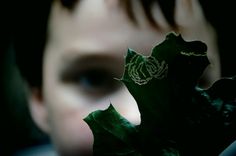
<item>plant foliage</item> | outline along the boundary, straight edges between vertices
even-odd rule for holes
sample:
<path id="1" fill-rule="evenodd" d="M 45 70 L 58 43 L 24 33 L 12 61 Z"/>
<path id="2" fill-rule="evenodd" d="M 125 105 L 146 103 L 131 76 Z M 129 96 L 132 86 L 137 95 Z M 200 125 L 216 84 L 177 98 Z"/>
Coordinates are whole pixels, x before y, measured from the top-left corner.
<path id="1" fill-rule="evenodd" d="M 150 56 L 144 56 L 129 48 L 125 60 L 126 63 L 124 73 L 120 81 L 125 84 L 131 94 L 136 100 L 141 116 L 141 125 L 135 126 L 119 114 L 111 104 L 106 110 L 98 110 L 89 114 L 84 120 L 90 127 L 94 136 L 94 155 L 121 156 L 147 156 L 151 155 L 166 156 L 208 156 L 217 155 L 236 138 L 236 77 L 223 78 L 217 81 L 209 89 L 203 89 L 198 86 L 198 81 L 204 70 L 210 64 L 206 54 L 207 50 L 206 44 L 200 41 L 185 41 L 180 34 L 171 33 L 167 34 L 165 40 L 153 48 Z"/>

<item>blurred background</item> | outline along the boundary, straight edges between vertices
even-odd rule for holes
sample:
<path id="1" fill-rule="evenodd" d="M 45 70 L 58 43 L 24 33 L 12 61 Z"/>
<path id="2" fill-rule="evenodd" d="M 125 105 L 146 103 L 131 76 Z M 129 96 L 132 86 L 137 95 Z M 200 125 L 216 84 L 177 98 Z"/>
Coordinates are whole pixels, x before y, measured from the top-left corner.
<path id="1" fill-rule="evenodd" d="M 13 0 L 8 1 L 1 1 L 0 8 L 0 17 L 1 21 L 0 28 L 0 88 L 0 125 L 0 156 L 9 156 L 13 155 L 17 151 L 29 147 L 40 144 L 44 142 L 48 141 L 48 137 L 35 126 L 30 117 L 26 99 L 27 91 L 23 80 L 16 65 L 15 59 L 14 52 L 13 42 L 15 33 L 15 27 L 17 27 L 17 23 L 21 21 L 17 17 L 19 9 L 26 9 L 23 4 L 19 5 L 21 3 Z"/>

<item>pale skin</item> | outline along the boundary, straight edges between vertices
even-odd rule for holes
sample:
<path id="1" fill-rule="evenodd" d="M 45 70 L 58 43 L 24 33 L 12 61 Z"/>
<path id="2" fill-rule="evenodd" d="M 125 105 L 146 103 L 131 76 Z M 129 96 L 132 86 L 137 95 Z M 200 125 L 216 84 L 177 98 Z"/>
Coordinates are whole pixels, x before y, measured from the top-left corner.
<path id="1" fill-rule="evenodd" d="M 93 136 L 91 131 L 83 119 L 91 112 L 100 109 L 104 109 L 108 107 L 110 103 L 126 118 L 134 124 L 140 124 L 140 119 L 139 112 L 136 103 L 123 84 L 112 78 L 120 78 L 123 72 L 124 58 L 127 48 L 131 48 L 142 54 L 149 55 L 154 45 L 164 40 L 165 35 L 172 30 L 165 20 L 157 5 L 154 6 L 154 13 L 156 21 L 164 28 L 161 30 L 156 29 L 149 25 L 142 11 L 139 3 L 135 0 L 133 2 L 135 14 L 139 22 L 138 27 L 130 21 L 123 9 L 118 5 L 117 0 L 86 0 L 79 3 L 71 13 L 58 2 L 56 0 L 53 4 L 49 20 L 49 25 L 48 29 L 49 35 L 44 54 L 43 63 L 43 75 L 42 98 L 38 98 L 37 89 L 32 89 L 32 95 L 30 101 L 30 108 L 32 116 L 34 120 L 40 128 L 51 136 L 52 141 L 60 155 L 88 155 L 92 153 Z M 205 42 L 208 46 L 208 54 L 211 64 L 210 68 L 206 75 L 212 83 L 220 77 L 219 60 L 216 45 L 215 33 L 211 26 L 206 22 L 199 5 L 195 0 L 191 3 L 187 3 L 183 0 L 177 0 L 176 11 L 176 16 L 177 24 L 180 25 L 180 32 L 185 40 L 200 40 Z M 102 78 L 94 82 L 90 75 L 92 71 L 96 71 L 95 76 Z M 73 78 L 65 78 L 69 72 Z"/>

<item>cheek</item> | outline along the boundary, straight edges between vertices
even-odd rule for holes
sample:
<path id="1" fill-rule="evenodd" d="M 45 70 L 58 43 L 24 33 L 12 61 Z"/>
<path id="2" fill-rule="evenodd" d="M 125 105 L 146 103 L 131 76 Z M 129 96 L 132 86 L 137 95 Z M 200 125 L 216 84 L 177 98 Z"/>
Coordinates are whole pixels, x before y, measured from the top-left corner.
<path id="1" fill-rule="evenodd" d="M 80 94 L 69 87 L 64 87 L 57 83 L 56 88 L 55 90 L 46 95 L 45 99 L 46 105 L 47 103 L 49 125 L 51 130 L 50 133 L 53 143 L 55 144 L 59 151 L 63 151 L 63 153 L 66 151 L 92 151 L 93 137 L 91 130 L 83 119 L 85 117 L 91 112 L 95 109 L 96 104 L 90 103 L 84 97 L 80 96 Z M 55 87 L 51 87 L 51 88 L 55 88 Z"/>
<path id="2" fill-rule="evenodd" d="M 113 96 L 110 97 L 110 101 L 113 105 L 116 110 L 124 117 L 130 122 L 136 125 L 140 124 L 141 121 L 140 116 L 140 115 L 136 101 L 134 99 L 127 89 L 128 88 L 123 87 L 118 93 Z"/>
<path id="3" fill-rule="evenodd" d="M 140 124 L 140 119 L 139 112 L 136 103 L 125 87 L 123 87 L 116 92 L 108 96 L 95 100 L 91 100 L 91 97 L 82 96 L 83 94 L 78 91 L 71 86 L 66 86 L 59 83 L 55 83 L 55 86 L 52 86 L 52 82 L 50 87 L 49 83 L 47 87 L 49 93 L 45 95 L 45 101 L 47 105 L 49 113 L 49 124 L 50 124 L 52 140 L 58 149 L 58 151 L 78 151 L 83 152 L 92 151 L 93 140 L 93 136 L 92 132 L 85 121 L 83 119 L 90 113 L 96 110 L 102 110 L 108 108 L 109 104 L 112 103 L 116 110 L 123 116 L 131 122 L 135 124 Z"/>
<path id="4" fill-rule="evenodd" d="M 51 137 L 52 135 L 52 140 L 56 146 L 57 150 L 58 149 L 59 153 L 76 153 L 78 154 L 87 153 L 92 150 L 93 140 L 93 136 L 91 131 L 87 124 L 84 122 L 79 110 L 68 110 L 70 109 L 62 111 L 60 114 L 60 116 L 56 116 L 52 117 L 51 126 L 52 130 Z"/>

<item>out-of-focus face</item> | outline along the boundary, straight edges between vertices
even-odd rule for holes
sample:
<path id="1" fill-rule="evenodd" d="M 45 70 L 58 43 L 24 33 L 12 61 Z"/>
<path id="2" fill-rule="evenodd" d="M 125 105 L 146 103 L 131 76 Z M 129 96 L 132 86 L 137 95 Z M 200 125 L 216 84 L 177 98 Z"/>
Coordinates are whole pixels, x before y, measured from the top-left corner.
<path id="1" fill-rule="evenodd" d="M 124 65 L 124 57 L 128 48 L 132 48 L 138 52 L 148 55 L 155 44 L 163 41 L 166 34 L 171 31 L 166 22 L 157 5 L 154 6 L 154 15 L 157 21 L 165 29 L 159 30 L 154 28 L 149 25 L 138 1 L 133 1 L 134 11 L 140 26 L 136 26 L 129 19 L 124 11 L 118 4 L 118 0 L 85 0 L 76 5 L 72 12 L 62 6 L 58 1 L 54 2 L 49 21 L 49 39 L 45 51 L 43 66 L 43 99 L 47 120 L 45 120 L 47 129 L 44 127 L 51 137 L 53 142 L 61 155 L 84 155 L 92 151 L 93 136 L 88 126 L 83 120 L 90 112 L 100 109 L 104 109 L 108 107 L 110 103 L 125 117 L 134 124 L 140 124 L 139 112 L 136 103 L 123 84 L 113 78 L 121 78 Z M 192 8 L 186 5 L 183 0 L 177 2 L 176 16 L 177 22 L 181 27 L 180 32 L 185 39 L 193 40 L 198 39 L 207 43 L 209 51 L 216 51 L 215 46 L 214 34 L 212 30 L 202 17 L 201 11 L 198 3 L 194 2 Z M 218 76 L 213 74 L 214 78 Z"/>

